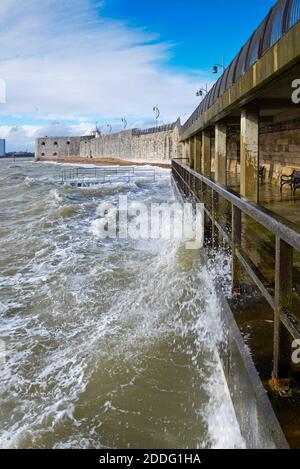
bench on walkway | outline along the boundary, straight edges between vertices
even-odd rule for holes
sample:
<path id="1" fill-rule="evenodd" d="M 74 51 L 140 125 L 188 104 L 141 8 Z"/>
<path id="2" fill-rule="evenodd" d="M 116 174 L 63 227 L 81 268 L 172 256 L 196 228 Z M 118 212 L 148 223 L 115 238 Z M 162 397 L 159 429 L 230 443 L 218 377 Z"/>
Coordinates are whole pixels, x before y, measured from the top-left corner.
<path id="1" fill-rule="evenodd" d="M 262 182 L 263 182 L 265 173 L 265 166 L 260 166 L 259 169 L 259 177 L 261 181 Z"/>
<path id="2" fill-rule="evenodd" d="M 286 185 L 289 185 L 294 194 L 295 194 L 296 190 L 300 187 L 300 170 L 293 170 L 291 174 L 289 175 L 285 175 L 284 173 L 281 177 L 280 184 L 280 189 L 282 192 L 282 188 Z"/>

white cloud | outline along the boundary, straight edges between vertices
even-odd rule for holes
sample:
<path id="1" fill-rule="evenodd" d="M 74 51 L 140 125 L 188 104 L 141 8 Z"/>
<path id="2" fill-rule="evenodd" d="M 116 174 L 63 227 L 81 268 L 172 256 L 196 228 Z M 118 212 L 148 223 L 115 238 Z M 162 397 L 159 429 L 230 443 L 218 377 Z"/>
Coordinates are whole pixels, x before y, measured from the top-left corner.
<path id="1" fill-rule="evenodd" d="M 9 144 L 8 151 L 34 151 L 34 143 L 36 138 L 48 136 L 79 136 L 90 135 L 90 131 L 94 128 L 94 124 L 90 122 L 82 122 L 76 125 L 67 125 L 53 122 L 53 123 L 46 125 L 31 125 L 9 126 L 0 126 L 0 138 L 6 139 Z"/>
<path id="2" fill-rule="evenodd" d="M 195 94 L 196 88 L 207 81 L 205 74 L 200 71 L 189 73 L 172 69 L 166 65 L 171 49 L 171 45 L 160 42 L 153 36 L 140 29 L 131 30 L 125 23 L 103 17 L 101 11 L 102 2 L 98 2 L 97 9 L 93 0 L 22 0 L 0 0 L 0 44 L 1 78 L 5 79 L 7 87 L 7 103 L 0 106 L 1 114 L 23 116 L 24 122 L 29 119 L 93 121 L 96 117 L 109 120 L 121 116 L 126 116 L 129 122 L 148 120 L 151 116 L 153 105 L 159 104 L 162 112 L 162 119 L 166 122 L 174 120 L 179 116 L 187 116 L 197 105 Z M 7 131 L 10 136 L 18 134 L 32 146 L 31 127 L 24 125 L 17 131 L 13 127 L 9 131 L 4 127 L 0 128 L 2 138 Z"/>

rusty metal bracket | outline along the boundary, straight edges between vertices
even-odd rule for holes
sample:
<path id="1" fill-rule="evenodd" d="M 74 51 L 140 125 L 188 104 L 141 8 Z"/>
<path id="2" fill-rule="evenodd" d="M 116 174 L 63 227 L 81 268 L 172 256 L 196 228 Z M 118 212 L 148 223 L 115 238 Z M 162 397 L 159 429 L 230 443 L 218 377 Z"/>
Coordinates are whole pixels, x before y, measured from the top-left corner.
<path id="1" fill-rule="evenodd" d="M 269 383 L 272 390 L 273 391 L 277 393 L 281 397 L 292 397 L 291 380 L 290 378 L 282 379 L 278 379 L 274 373 L 273 371 L 272 376 L 272 378 Z"/>
<path id="2" fill-rule="evenodd" d="M 232 290 L 232 294 L 233 298 L 240 298 L 241 296 L 241 288 L 233 288 Z"/>

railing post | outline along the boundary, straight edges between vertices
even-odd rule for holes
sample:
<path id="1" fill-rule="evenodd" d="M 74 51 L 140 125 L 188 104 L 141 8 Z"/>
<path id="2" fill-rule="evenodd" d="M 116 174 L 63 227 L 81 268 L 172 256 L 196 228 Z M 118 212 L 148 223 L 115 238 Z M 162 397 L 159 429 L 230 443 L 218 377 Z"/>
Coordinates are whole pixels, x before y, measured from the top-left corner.
<path id="1" fill-rule="evenodd" d="M 215 224 L 215 221 L 218 221 L 219 209 L 219 195 L 213 189 L 212 191 L 212 242 L 213 248 L 218 248 L 219 244 L 219 231 Z"/>
<path id="2" fill-rule="evenodd" d="M 201 198 L 200 200 L 203 204 L 204 202 L 204 192 L 203 185 L 204 185 L 202 180 L 201 178 L 201 183 L 200 188 Z"/>
<path id="3" fill-rule="evenodd" d="M 275 288 L 275 305 L 274 328 L 274 341 L 272 388 L 280 393 L 289 391 L 289 386 L 291 367 L 291 337 L 282 322 L 282 313 L 292 311 L 293 268 L 293 248 L 277 236 L 276 239 L 276 255 Z"/>
<path id="4" fill-rule="evenodd" d="M 211 218 L 207 215 L 209 214 L 205 213 L 204 220 L 204 234 L 205 244 L 210 247 L 212 244 L 212 230 L 213 224 Z M 210 195 L 213 195 L 212 194 L 209 187 L 204 183 L 203 197 L 202 202 L 207 210 L 211 212 Z M 203 190 L 203 185 L 202 188 Z"/>
<path id="5" fill-rule="evenodd" d="M 241 246 L 242 222 L 242 215 L 241 210 L 232 204 L 232 287 L 233 295 L 238 296 L 240 295 L 241 287 L 241 278 L 240 265 L 238 259 L 236 255 L 236 250 L 238 250 Z"/>
<path id="6" fill-rule="evenodd" d="M 202 200 L 202 196 L 201 191 L 202 189 L 201 184 L 202 184 L 201 180 L 197 178 L 196 181 L 196 187 L 195 189 L 198 200 L 200 203 Z"/>
<path id="7" fill-rule="evenodd" d="M 190 191 L 194 193 L 195 193 L 195 179 L 193 175 L 191 175 L 191 182 Z"/>

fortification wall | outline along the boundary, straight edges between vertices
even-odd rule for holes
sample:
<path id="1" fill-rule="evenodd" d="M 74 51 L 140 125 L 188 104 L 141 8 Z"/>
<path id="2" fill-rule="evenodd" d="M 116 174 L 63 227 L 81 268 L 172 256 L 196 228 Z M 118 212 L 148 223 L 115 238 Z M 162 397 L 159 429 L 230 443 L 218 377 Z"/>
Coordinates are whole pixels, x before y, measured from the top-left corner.
<path id="1" fill-rule="evenodd" d="M 80 152 L 80 146 L 82 140 L 90 141 L 92 137 L 46 137 L 44 138 L 40 138 L 36 140 L 36 144 L 35 155 L 36 160 L 44 160 L 42 159 L 56 160 L 62 157 L 70 158 L 79 156 Z"/>
<path id="2" fill-rule="evenodd" d="M 101 136 L 97 138 L 92 136 L 82 137 L 49 137 L 37 139 L 36 144 L 36 160 L 65 160 L 115 159 L 140 163 L 168 163 L 173 158 L 182 158 L 182 145 L 179 141 L 179 125 L 174 124 L 163 128 L 143 130 L 133 129 Z M 300 122 L 286 124 L 277 129 L 276 127 L 261 129 L 260 138 L 260 165 L 265 166 L 265 181 L 278 182 L 282 173 L 290 174 L 293 169 L 300 169 Z M 236 132 L 228 135 L 227 146 L 227 169 L 232 172 L 239 172 L 240 152 L 240 134 Z M 215 166 L 214 162 L 215 156 L 214 139 L 212 136 L 211 146 L 212 172 Z"/>
<path id="3" fill-rule="evenodd" d="M 135 132 L 134 133 L 132 141 L 132 159 L 135 161 L 140 161 L 147 160 L 153 162 L 158 162 L 169 161 L 173 158 L 180 157 L 181 153 L 180 151 L 181 145 L 179 142 L 179 129 L 176 125 L 173 129 L 157 132 L 150 133 L 141 131 Z"/>
<path id="4" fill-rule="evenodd" d="M 96 138 L 94 137 L 56 137 L 37 139 L 36 144 L 36 160 L 65 160 L 82 158 L 83 160 L 98 159 L 115 159 L 135 162 L 168 163 L 173 158 L 181 157 L 182 153 L 181 147 L 182 145 L 179 141 L 179 135 L 180 123 L 167 126 L 145 130 L 133 129 L 101 136 Z"/>
<path id="5" fill-rule="evenodd" d="M 99 138 L 94 138 L 90 140 L 82 140 L 80 146 L 80 157 L 85 158 L 114 158 L 128 160 L 132 160 L 132 130 L 127 130 L 129 131 L 124 131 L 107 135 L 100 136 Z"/>

